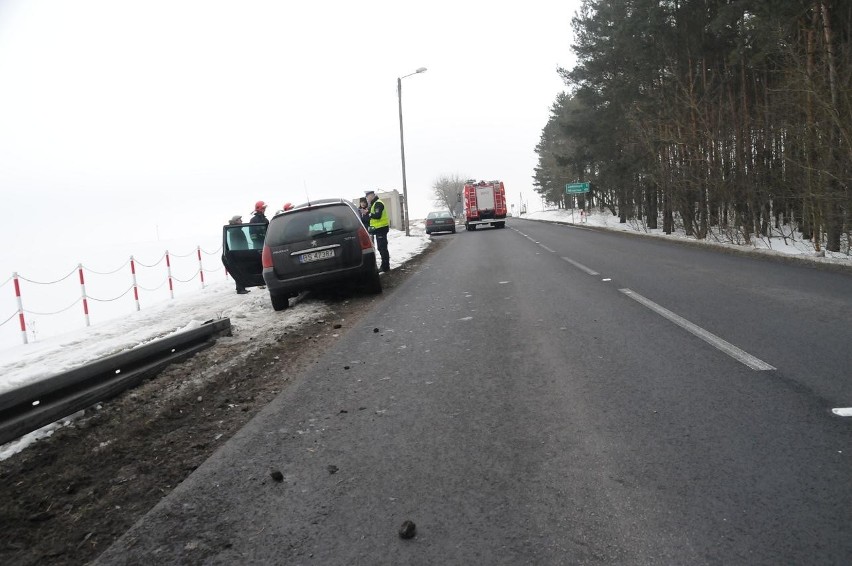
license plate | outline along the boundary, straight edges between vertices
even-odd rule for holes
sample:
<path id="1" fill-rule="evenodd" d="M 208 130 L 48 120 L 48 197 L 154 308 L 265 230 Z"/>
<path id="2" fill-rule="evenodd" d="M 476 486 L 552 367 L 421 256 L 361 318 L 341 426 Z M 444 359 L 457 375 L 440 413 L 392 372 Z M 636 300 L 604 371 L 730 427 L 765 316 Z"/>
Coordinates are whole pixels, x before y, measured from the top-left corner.
<path id="1" fill-rule="evenodd" d="M 330 250 L 325 250 L 303 254 L 299 256 L 300 263 L 307 263 L 319 261 L 326 259 L 333 258 L 334 256 L 334 250 L 328 249 Z"/>

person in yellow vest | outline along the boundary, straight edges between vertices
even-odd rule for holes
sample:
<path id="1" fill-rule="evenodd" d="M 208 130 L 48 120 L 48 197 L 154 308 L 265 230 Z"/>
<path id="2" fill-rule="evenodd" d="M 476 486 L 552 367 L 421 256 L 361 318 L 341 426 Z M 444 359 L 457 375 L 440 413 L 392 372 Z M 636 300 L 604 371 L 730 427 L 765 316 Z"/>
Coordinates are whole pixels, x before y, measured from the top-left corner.
<path id="1" fill-rule="evenodd" d="M 382 272 L 390 271 L 387 237 L 389 230 L 389 219 L 388 212 L 383 203 L 376 195 L 372 189 L 365 192 L 369 207 L 369 232 L 375 236 L 376 244 L 381 259 L 381 263 L 379 269 Z"/>

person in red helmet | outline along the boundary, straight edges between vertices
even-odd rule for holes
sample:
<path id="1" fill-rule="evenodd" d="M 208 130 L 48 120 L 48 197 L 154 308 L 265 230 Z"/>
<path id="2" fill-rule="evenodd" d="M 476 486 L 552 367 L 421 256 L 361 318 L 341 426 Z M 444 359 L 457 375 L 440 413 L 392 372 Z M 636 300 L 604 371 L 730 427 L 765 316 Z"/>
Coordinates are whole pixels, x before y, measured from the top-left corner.
<path id="1" fill-rule="evenodd" d="M 269 221 L 265 215 L 265 211 L 267 207 L 266 203 L 261 200 L 256 202 L 254 211 L 249 223 L 252 224 L 261 224 L 268 225 Z M 252 241 L 252 249 L 258 249 L 262 248 L 263 242 L 265 235 L 265 228 L 262 230 L 250 227 L 249 230 L 250 237 Z"/>
<path id="2" fill-rule="evenodd" d="M 267 207 L 266 203 L 262 200 L 258 200 L 255 204 L 253 215 L 249 223 L 264 223 L 268 224 L 268 221 L 265 215 L 265 211 Z"/>
<path id="3" fill-rule="evenodd" d="M 283 206 L 283 211 L 287 211 L 295 207 L 294 206 L 292 203 L 288 202 L 286 202 Z"/>

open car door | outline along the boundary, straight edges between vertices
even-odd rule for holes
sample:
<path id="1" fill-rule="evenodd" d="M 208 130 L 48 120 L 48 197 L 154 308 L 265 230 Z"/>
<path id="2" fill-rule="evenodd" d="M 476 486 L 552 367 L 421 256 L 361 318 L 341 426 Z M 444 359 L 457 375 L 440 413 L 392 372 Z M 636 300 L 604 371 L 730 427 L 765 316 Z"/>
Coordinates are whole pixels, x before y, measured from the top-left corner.
<path id="1" fill-rule="evenodd" d="M 267 226 L 266 224 L 254 223 L 223 226 L 222 259 L 223 264 L 235 281 L 245 288 L 264 285 L 262 274 L 262 252 Z"/>

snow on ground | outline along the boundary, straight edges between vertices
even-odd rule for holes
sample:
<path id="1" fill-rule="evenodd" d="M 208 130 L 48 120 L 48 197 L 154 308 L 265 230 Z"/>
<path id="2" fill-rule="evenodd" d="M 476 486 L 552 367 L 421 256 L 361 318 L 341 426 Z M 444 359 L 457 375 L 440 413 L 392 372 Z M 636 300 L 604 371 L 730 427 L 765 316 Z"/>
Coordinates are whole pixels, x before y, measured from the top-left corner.
<path id="1" fill-rule="evenodd" d="M 230 318 L 232 327 L 236 330 L 231 340 L 253 343 L 255 347 L 266 341 L 272 342 L 285 328 L 321 319 L 330 312 L 323 304 L 301 302 L 282 312 L 274 312 L 267 291 L 254 288 L 247 295 L 236 295 L 233 280 L 215 282 L 191 294 L 164 301 L 126 316 L 81 329 L 0 351 L 0 393 L 5 392 L 107 356 L 124 351 L 174 333 L 198 327 L 206 321 L 218 318 Z M 424 250 L 431 242 L 421 226 L 412 226 L 410 238 L 401 231 L 393 230 L 389 233 L 389 248 L 392 270 L 399 267 Z M 51 435 L 62 423 L 55 423 L 0 447 L 0 460 L 11 457 L 39 439 Z"/>
<path id="2" fill-rule="evenodd" d="M 255 288 L 247 295 L 236 295 L 233 281 L 229 279 L 216 281 L 188 295 L 177 296 L 128 315 L 78 330 L 0 351 L 0 393 L 166 336 L 173 333 L 198 327 L 206 321 L 218 318 L 230 318 L 233 326 L 238 327 L 240 339 L 249 340 L 256 336 L 270 335 L 268 330 L 319 318 L 326 312 L 321 305 L 301 303 L 281 313 L 274 313 L 267 291 Z M 424 250 L 431 240 L 421 229 L 413 228 L 409 238 L 402 231 L 392 230 L 389 236 L 389 250 L 393 270 Z"/>
<path id="3" fill-rule="evenodd" d="M 771 238 L 763 237 L 753 237 L 749 243 L 733 241 L 731 239 L 715 233 L 700 241 L 691 236 L 687 236 L 681 228 L 668 235 L 660 229 L 649 229 L 643 224 L 634 220 L 621 224 L 619 218 L 606 212 L 594 212 L 585 217 L 580 216 L 579 210 L 555 209 L 524 214 L 521 218 L 526 219 L 572 224 L 579 226 L 587 226 L 632 233 L 640 233 L 648 236 L 671 239 L 687 240 L 698 245 L 717 246 L 771 255 L 794 256 L 806 261 L 852 266 L 852 257 L 849 253 L 825 252 L 823 257 L 817 255 L 810 240 L 805 240 L 789 226 L 774 230 L 774 234 Z"/>

